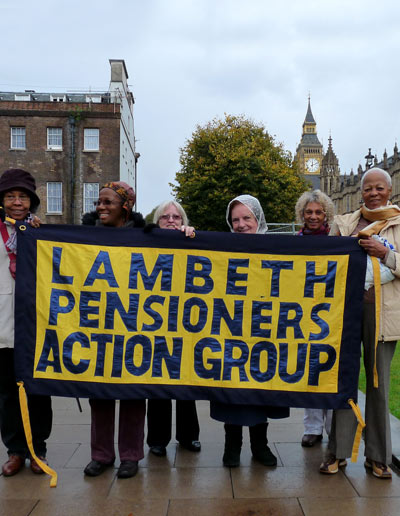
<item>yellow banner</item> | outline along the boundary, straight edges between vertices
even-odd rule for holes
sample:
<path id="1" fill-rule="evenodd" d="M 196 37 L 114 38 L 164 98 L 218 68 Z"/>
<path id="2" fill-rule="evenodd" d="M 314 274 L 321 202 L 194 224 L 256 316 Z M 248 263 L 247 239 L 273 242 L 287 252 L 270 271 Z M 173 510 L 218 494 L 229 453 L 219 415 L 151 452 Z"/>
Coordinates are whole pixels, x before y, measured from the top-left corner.
<path id="1" fill-rule="evenodd" d="M 348 255 L 298 255 L 262 254 L 184 249 L 137 248 L 89 245 L 39 240 L 37 244 L 36 295 L 36 346 L 33 378 L 43 379 L 122 384 L 162 384 L 290 391 L 335 393 L 338 389 L 338 375 L 348 261 Z"/>

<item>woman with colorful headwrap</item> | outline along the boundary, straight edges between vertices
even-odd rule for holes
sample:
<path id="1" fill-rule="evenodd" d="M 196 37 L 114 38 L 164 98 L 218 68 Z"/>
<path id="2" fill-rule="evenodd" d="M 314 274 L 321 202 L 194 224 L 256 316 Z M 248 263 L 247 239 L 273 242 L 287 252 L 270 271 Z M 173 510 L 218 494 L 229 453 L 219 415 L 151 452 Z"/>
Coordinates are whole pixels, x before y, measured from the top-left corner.
<path id="1" fill-rule="evenodd" d="M 376 167 L 368 170 L 363 176 L 361 182 L 361 191 L 363 202 L 361 208 L 352 213 L 336 216 L 331 231 L 331 235 L 348 236 L 355 236 L 368 255 L 379 259 L 381 263 L 391 270 L 391 278 L 381 273 L 381 299 L 380 306 L 376 306 L 375 286 L 366 285 L 364 293 L 361 337 L 364 351 L 363 356 L 366 376 L 365 437 L 365 466 L 376 478 L 391 479 L 391 471 L 389 467 L 392 457 L 389 405 L 390 366 L 397 341 L 400 337 L 400 254 L 396 251 L 400 250 L 400 208 L 389 201 L 392 189 L 390 175 L 382 169 Z M 350 457 L 357 426 L 356 418 L 350 409 L 334 410 L 328 447 L 330 454 L 320 466 L 320 472 L 326 474 L 334 474 L 347 464 L 346 458 Z M 378 338 L 376 343 L 376 315 L 380 312 Z"/>
<path id="2" fill-rule="evenodd" d="M 136 197 L 133 189 L 127 183 L 120 181 L 106 183 L 100 190 L 98 199 L 95 203 L 96 211 L 84 215 L 82 223 L 87 224 L 119 228 L 126 227 L 144 227 L 145 223 L 141 214 L 132 212 Z M 135 399 L 131 400 L 120 400 L 118 440 L 118 447 L 121 462 L 117 474 L 118 478 L 126 478 L 133 477 L 138 472 L 138 461 L 144 457 L 144 448 L 145 400 Z M 108 468 L 113 466 L 115 459 L 114 441 L 115 421 L 115 400 L 105 399 L 90 399 L 91 413 L 91 461 L 84 470 L 85 474 L 89 476 L 98 476 Z"/>
<path id="3" fill-rule="evenodd" d="M 277 459 L 268 446 L 267 432 L 268 418 L 285 418 L 289 416 L 289 409 L 285 407 L 274 407 L 258 405 L 249 405 L 229 404 L 217 402 L 210 402 L 210 414 L 212 418 L 225 423 L 225 443 L 223 459 L 224 467 L 236 467 L 240 465 L 240 457 L 242 445 L 242 426 L 249 426 L 250 441 L 253 458 L 265 466 L 273 466 L 277 465 Z M 250 195 L 240 195 L 232 200 L 228 205 L 226 213 L 226 220 L 231 232 L 249 234 L 261 234 L 266 233 L 268 229 L 263 210 L 258 199 Z"/>

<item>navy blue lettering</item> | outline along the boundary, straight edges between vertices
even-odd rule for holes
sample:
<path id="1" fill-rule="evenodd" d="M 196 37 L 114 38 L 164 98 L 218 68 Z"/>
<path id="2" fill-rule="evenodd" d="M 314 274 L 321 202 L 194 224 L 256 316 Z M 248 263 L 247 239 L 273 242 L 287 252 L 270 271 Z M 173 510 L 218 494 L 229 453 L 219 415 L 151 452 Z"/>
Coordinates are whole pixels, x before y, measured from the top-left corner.
<path id="1" fill-rule="evenodd" d="M 151 342 L 149 338 L 143 335 L 137 335 L 132 337 L 128 340 L 126 344 L 125 359 L 125 365 L 128 372 L 134 376 L 140 376 L 146 373 L 150 369 L 151 363 L 152 351 L 152 347 Z M 141 364 L 137 365 L 135 364 L 134 360 L 135 346 L 142 346 L 142 360 Z"/>
<path id="2" fill-rule="evenodd" d="M 319 377 L 321 372 L 330 370 L 333 366 L 335 362 L 336 358 L 336 351 L 334 347 L 330 345 L 326 344 L 320 344 L 314 343 L 310 345 L 309 368 L 309 375 L 308 384 L 314 386 L 319 386 Z M 321 362 L 321 354 L 327 354 L 327 359 L 323 362 Z"/>
<path id="3" fill-rule="evenodd" d="M 247 281 L 248 275 L 247 273 L 238 273 L 237 270 L 238 267 L 249 267 L 249 259 L 229 259 L 228 265 L 227 276 L 226 290 L 226 294 L 239 295 L 247 295 L 247 286 L 239 286 L 235 284 L 238 282 Z"/>
<path id="4" fill-rule="evenodd" d="M 209 350 L 214 353 L 221 353 L 221 344 L 214 338 L 207 337 L 200 340 L 196 344 L 194 350 L 194 366 L 196 374 L 201 378 L 206 379 L 220 380 L 221 376 L 221 358 L 208 358 L 205 365 L 203 355 L 205 350 Z"/>
<path id="5" fill-rule="evenodd" d="M 101 292 L 88 292 L 84 291 L 80 293 L 79 313 L 80 317 L 79 327 L 84 327 L 99 328 L 99 319 L 89 319 L 88 315 L 99 315 L 99 306 L 89 306 L 89 301 L 100 301 L 101 296 Z"/>
<path id="6" fill-rule="evenodd" d="M 184 327 L 186 331 L 193 333 L 197 333 L 201 331 L 205 326 L 207 322 L 207 317 L 208 311 L 207 304 L 200 298 L 194 297 L 187 300 L 184 305 L 183 316 L 182 322 Z M 197 323 L 192 324 L 191 319 L 192 311 L 193 307 L 198 307 L 199 311 Z"/>
<path id="7" fill-rule="evenodd" d="M 208 294 L 213 290 L 214 282 L 210 275 L 212 270 L 212 262 L 206 257 L 200 256 L 188 255 L 187 260 L 187 264 L 185 288 L 185 292 L 201 294 Z M 195 285 L 195 279 L 201 279 L 202 285 Z M 196 267 L 198 265 L 202 267 L 200 269 Z"/>
<path id="8" fill-rule="evenodd" d="M 331 304 L 327 303 L 320 303 L 312 308 L 311 315 L 312 321 L 316 323 L 321 329 L 320 333 L 310 333 L 309 340 L 322 340 L 326 338 L 329 334 L 330 330 L 329 326 L 326 321 L 322 319 L 319 315 L 319 311 L 325 311 L 329 312 Z"/>
<path id="9" fill-rule="evenodd" d="M 260 383 L 264 383 L 270 380 L 275 376 L 277 365 L 277 350 L 274 344 L 268 341 L 260 341 L 252 347 L 250 362 L 250 376 L 256 381 Z M 262 358 L 265 352 L 267 355 L 267 367 L 265 371 L 261 371 L 261 362 L 265 362 Z"/>
<path id="10" fill-rule="evenodd" d="M 337 267 L 337 261 L 328 261 L 327 272 L 328 273 L 320 275 L 316 274 L 316 264 L 313 260 L 312 262 L 306 262 L 306 274 L 304 290 L 304 297 L 314 297 L 314 284 L 319 283 L 325 284 L 325 297 L 333 297 L 334 293 L 335 283 Z"/>
<path id="11" fill-rule="evenodd" d="M 123 353 L 124 345 L 124 336 L 120 335 L 115 335 L 114 341 L 113 360 L 112 370 L 111 377 L 120 378 L 122 374 Z"/>
<path id="12" fill-rule="evenodd" d="M 179 307 L 179 296 L 171 296 L 170 298 L 168 312 L 168 332 L 176 332 L 177 330 L 178 309 Z"/>
<path id="13" fill-rule="evenodd" d="M 279 346 L 280 351 L 279 370 L 279 375 L 281 379 L 285 382 L 290 384 L 299 382 L 303 378 L 304 374 L 307 355 L 307 343 L 299 343 L 297 346 L 297 362 L 296 369 L 294 373 L 288 373 L 287 367 L 288 367 L 288 343 L 280 343 Z"/>
<path id="14" fill-rule="evenodd" d="M 153 377 L 162 377 L 162 365 L 164 361 L 170 379 L 180 379 L 181 364 L 183 344 L 183 339 L 175 337 L 172 339 L 173 345 L 172 353 L 170 353 L 167 344 L 165 337 L 157 337 L 156 335 L 154 345 L 154 350 L 152 374 Z"/>
<path id="15" fill-rule="evenodd" d="M 217 298 L 214 301 L 214 305 L 212 325 L 211 334 L 216 335 L 220 335 L 221 327 L 221 320 L 224 320 L 232 336 L 242 336 L 243 308 L 243 301 L 237 299 L 234 303 L 234 313 L 233 317 L 231 317 L 223 299 Z"/>
<path id="16" fill-rule="evenodd" d="M 260 328 L 262 324 L 271 324 L 271 315 L 264 315 L 261 313 L 265 310 L 272 311 L 272 302 L 253 301 L 252 307 L 251 326 L 251 337 L 259 337 L 270 338 L 271 333 L 271 329 Z"/>
<path id="17" fill-rule="evenodd" d="M 36 369 L 38 371 L 45 372 L 49 366 L 51 367 L 55 373 L 62 373 L 61 367 L 60 356 L 59 344 L 56 330 L 50 329 L 46 329 L 45 337 L 41 354 Z M 51 352 L 53 356 L 53 360 L 50 360 L 50 356 Z"/>
<path id="18" fill-rule="evenodd" d="M 294 331 L 294 338 L 298 339 L 300 338 L 304 338 L 302 331 L 300 327 L 300 322 L 302 318 L 303 312 L 301 305 L 297 303 L 293 302 L 280 302 L 280 308 L 277 331 L 277 339 L 287 338 L 287 330 L 290 326 Z M 289 312 L 295 312 L 294 316 L 290 320 L 289 316 Z"/>
<path id="19" fill-rule="evenodd" d="M 142 331 L 155 331 L 161 328 L 163 321 L 162 316 L 156 311 L 152 307 L 153 303 L 157 304 L 164 305 L 165 297 L 160 296 L 156 295 L 150 295 L 145 301 L 143 307 L 144 312 L 148 315 L 153 318 L 153 324 L 142 324 Z"/>
<path id="20" fill-rule="evenodd" d="M 115 322 L 115 312 L 117 312 L 128 331 L 137 331 L 137 319 L 139 300 L 139 294 L 129 294 L 129 307 L 127 312 L 117 292 L 107 292 L 107 300 L 105 316 L 105 329 L 113 330 Z"/>
<path id="21" fill-rule="evenodd" d="M 238 368 L 240 381 L 245 382 L 249 381 L 245 369 L 245 365 L 248 359 L 249 355 L 249 351 L 248 347 L 246 343 L 240 340 L 226 339 L 225 342 L 224 363 L 223 374 L 223 380 L 231 380 L 232 368 Z M 240 350 L 240 356 L 237 358 L 233 358 L 234 350 Z"/>
<path id="22" fill-rule="evenodd" d="M 97 342 L 97 357 L 95 371 L 94 376 L 104 376 L 104 368 L 106 352 L 106 345 L 114 340 L 112 334 L 91 334 L 91 342 Z"/>
<path id="23" fill-rule="evenodd" d="M 75 301 L 74 297 L 72 293 L 66 290 L 52 289 L 50 299 L 49 322 L 50 325 L 57 325 L 58 321 L 58 314 L 63 314 L 68 313 L 72 311 L 75 305 Z M 63 306 L 60 303 L 61 298 L 67 298 L 67 305 Z"/>
<path id="24" fill-rule="evenodd" d="M 52 283 L 61 284 L 73 284 L 73 276 L 60 275 L 60 268 L 62 252 L 62 248 L 58 247 L 53 248 L 52 271 Z"/>
<path id="25" fill-rule="evenodd" d="M 262 268 L 268 269 L 272 269 L 271 288 L 271 294 L 270 292 L 271 297 L 279 297 L 280 287 L 280 274 L 282 270 L 293 270 L 293 261 L 286 261 L 266 260 L 262 260 Z"/>
<path id="26" fill-rule="evenodd" d="M 92 286 L 95 280 L 102 280 L 107 282 L 110 287 L 118 287 L 118 284 L 115 278 L 111 263 L 110 257 L 108 252 L 104 251 L 99 251 L 99 252 L 84 283 L 84 286 Z M 100 269 L 103 265 L 104 272 L 100 272 Z"/>
<path id="27" fill-rule="evenodd" d="M 89 340 L 87 336 L 81 332 L 74 332 L 67 337 L 64 341 L 63 346 L 63 362 L 66 369 L 70 372 L 74 374 L 80 374 L 85 372 L 89 367 L 90 361 L 86 359 L 82 359 L 76 364 L 76 355 L 73 360 L 74 351 L 73 350 L 75 344 L 80 344 L 81 348 L 90 349 L 90 345 Z"/>
<path id="28" fill-rule="evenodd" d="M 140 274 L 142 279 L 145 290 L 153 290 L 157 279 L 161 272 L 161 285 L 160 287 L 162 291 L 171 291 L 172 285 L 173 260 L 174 256 L 171 254 L 160 254 L 157 259 L 150 276 L 147 270 L 145 263 L 144 258 L 142 253 L 132 253 L 131 258 L 131 263 L 129 277 L 129 289 L 138 289 L 138 273 Z"/>

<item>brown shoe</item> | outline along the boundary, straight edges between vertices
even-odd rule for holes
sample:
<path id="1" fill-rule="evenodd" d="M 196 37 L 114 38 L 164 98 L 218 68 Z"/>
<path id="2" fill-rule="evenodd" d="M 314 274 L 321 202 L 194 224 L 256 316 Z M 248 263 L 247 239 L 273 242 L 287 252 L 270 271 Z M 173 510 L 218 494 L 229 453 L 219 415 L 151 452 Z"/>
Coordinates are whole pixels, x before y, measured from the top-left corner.
<path id="1" fill-rule="evenodd" d="M 44 474 L 44 472 L 41 468 L 39 464 L 37 463 L 35 459 L 31 458 L 30 461 L 30 467 L 33 473 L 38 474 Z M 39 459 L 46 464 L 47 464 L 47 461 L 45 457 L 39 456 L 38 457 Z"/>
<path id="2" fill-rule="evenodd" d="M 332 454 L 327 457 L 327 458 L 320 466 L 320 473 L 327 474 L 335 474 L 339 471 L 339 467 L 344 467 L 348 464 L 347 463 L 346 459 L 338 459 Z"/>
<path id="3" fill-rule="evenodd" d="M 308 434 L 304 434 L 302 439 L 301 444 L 304 447 L 312 447 L 318 442 L 322 441 L 323 436 L 322 435 Z"/>
<path id="4" fill-rule="evenodd" d="M 2 472 L 4 476 L 12 476 L 18 473 L 22 468 L 25 464 L 25 460 L 23 457 L 16 455 L 10 455 L 8 461 L 2 465 Z"/>
<path id="5" fill-rule="evenodd" d="M 366 458 L 365 463 L 364 462 L 365 467 L 372 470 L 372 473 L 375 477 L 383 479 L 391 479 L 392 477 L 391 469 L 385 464 L 371 460 L 371 459 Z"/>

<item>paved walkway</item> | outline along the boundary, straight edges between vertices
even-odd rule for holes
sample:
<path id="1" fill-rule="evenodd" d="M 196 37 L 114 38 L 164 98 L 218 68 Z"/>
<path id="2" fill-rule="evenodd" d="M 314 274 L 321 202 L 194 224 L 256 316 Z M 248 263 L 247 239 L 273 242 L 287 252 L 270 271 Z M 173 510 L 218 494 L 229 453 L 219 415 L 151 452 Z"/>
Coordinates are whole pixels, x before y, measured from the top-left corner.
<path id="1" fill-rule="evenodd" d="M 344 471 L 332 476 L 321 475 L 317 470 L 326 447 L 326 440 L 311 449 L 305 449 L 300 446 L 303 410 L 293 408 L 289 419 L 271 422 L 269 429 L 270 445 L 278 457 L 278 467 L 266 468 L 252 461 L 247 432 L 241 459 L 241 467 L 230 470 L 222 466 L 223 426 L 209 418 L 209 402 L 198 402 L 201 431 L 202 452 L 197 454 L 181 449 L 174 443 L 169 444 L 167 458 L 150 457 L 147 447 L 137 476 L 131 479 L 116 479 L 116 469 L 106 471 L 102 476 L 95 478 L 84 477 L 83 468 L 90 459 L 90 413 L 87 400 L 82 400 L 83 413 L 78 412 L 75 399 L 54 398 L 54 429 L 49 443 L 48 460 L 58 473 L 58 488 L 49 488 L 49 477 L 33 475 L 28 467 L 13 478 L 0 477 L 0 516 L 97 516 L 101 515 L 136 516 L 227 516 L 231 515 L 338 516 L 356 515 L 369 516 L 398 516 L 400 512 L 400 476 L 394 472 L 392 481 L 375 479 L 363 466 L 362 449 L 357 464 L 350 463 Z M 393 419 L 393 438 L 394 450 L 400 457 L 400 421 Z M 3 446 L 0 451 L 1 464 L 7 459 Z"/>

